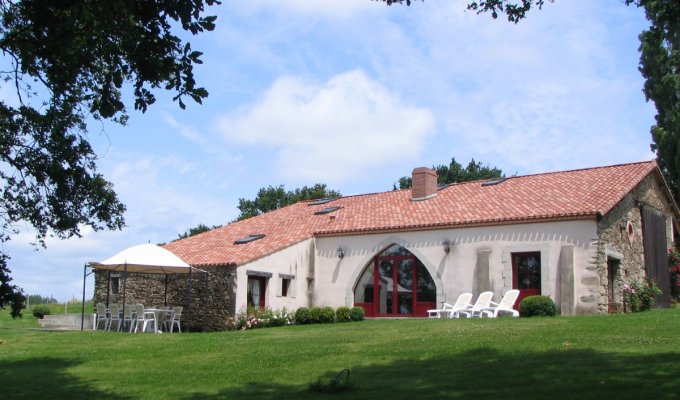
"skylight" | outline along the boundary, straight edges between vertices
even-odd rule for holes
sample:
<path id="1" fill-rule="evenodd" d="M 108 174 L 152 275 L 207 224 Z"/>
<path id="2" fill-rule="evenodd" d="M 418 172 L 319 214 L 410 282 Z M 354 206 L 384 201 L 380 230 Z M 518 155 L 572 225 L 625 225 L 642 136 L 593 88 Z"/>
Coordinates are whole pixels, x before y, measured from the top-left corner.
<path id="1" fill-rule="evenodd" d="M 330 213 L 335 211 L 341 208 L 342 207 L 336 206 L 332 207 L 328 207 L 321 210 L 315 212 L 314 215 L 320 215 Z"/>
<path id="2" fill-rule="evenodd" d="M 497 185 L 503 182 L 509 178 L 502 177 L 500 178 L 496 178 L 490 179 L 481 184 L 483 185 L 481 186 L 490 186 Z"/>
<path id="3" fill-rule="evenodd" d="M 323 199 L 318 199 L 309 203 L 308 206 L 312 206 L 326 204 L 336 199 L 333 198 L 321 198 Z"/>
<path id="4" fill-rule="evenodd" d="M 245 237 L 237 240 L 233 243 L 236 244 L 243 244 L 255 241 L 262 238 L 266 236 L 267 235 L 261 234 L 252 234 L 250 235 Z"/>

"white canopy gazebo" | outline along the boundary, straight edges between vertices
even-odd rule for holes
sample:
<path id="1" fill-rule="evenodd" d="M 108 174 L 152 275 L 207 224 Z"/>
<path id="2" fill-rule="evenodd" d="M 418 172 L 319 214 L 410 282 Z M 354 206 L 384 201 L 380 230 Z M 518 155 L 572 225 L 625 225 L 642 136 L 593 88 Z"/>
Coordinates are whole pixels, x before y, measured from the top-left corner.
<path id="1" fill-rule="evenodd" d="M 150 274 L 165 275 L 166 279 L 165 284 L 165 302 L 167 302 L 167 276 L 173 274 L 191 274 L 195 272 L 207 273 L 207 272 L 193 267 L 185 262 L 176 255 L 168 250 L 153 244 L 142 244 L 130 247 L 101 262 L 90 262 L 85 265 L 83 283 L 83 302 L 81 326 L 81 330 L 83 330 L 84 318 L 85 286 L 88 266 L 92 269 L 92 274 L 95 270 L 116 271 L 123 272 L 123 312 L 125 312 L 125 296 L 126 276 L 128 272 Z"/>

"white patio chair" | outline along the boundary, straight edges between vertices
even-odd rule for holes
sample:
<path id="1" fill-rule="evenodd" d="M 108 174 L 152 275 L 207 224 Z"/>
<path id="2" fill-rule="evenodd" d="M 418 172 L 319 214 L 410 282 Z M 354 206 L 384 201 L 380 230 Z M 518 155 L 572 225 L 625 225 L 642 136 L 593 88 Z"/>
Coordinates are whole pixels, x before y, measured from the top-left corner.
<path id="1" fill-rule="evenodd" d="M 459 296 L 455 304 L 443 303 L 442 309 L 438 309 L 428 310 L 429 318 L 441 318 L 442 314 L 451 318 L 458 318 L 457 312 L 465 309 L 470 306 L 470 301 L 472 297 L 472 293 L 463 293 L 459 295 Z"/>
<path id="2" fill-rule="evenodd" d="M 461 310 L 456 313 L 458 316 L 463 315 L 469 318 L 477 316 L 481 317 L 482 310 L 490 307 L 491 300 L 493 296 L 493 292 L 489 291 L 480 294 L 479 296 L 473 305 L 463 310 Z"/>
<path id="3" fill-rule="evenodd" d="M 492 301 L 490 302 L 490 306 L 482 310 L 481 315 L 482 316 L 486 315 L 490 318 L 496 318 L 501 313 L 510 313 L 514 317 L 519 317 L 519 312 L 513 309 L 514 305 L 518 298 L 519 294 L 519 290 L 515 289 L 507 291 L 499 303 L 496 303 Z"/>
<path id="4" fill-rule="evenodd" d="M 116 329 L 116 331 L 120 329 L 121 320 L 120 315 L 120 310 L 119 305 L 115 304 L 112 304 L 110 308 L 110 313 L 108 323 L 106 330 L 110 331 L 114 322 L 117 324 Z"/>
<path id="5" fill-rule="evenodd" d="M 124 305 L 124 310 L 122 323 L 120 326 L 119 331 L 128 324 L 127 325 L 129 329 L 128 331 L 131 333 L 133 329 L 133 325 L 135 321 L 135 316 L 133 311 L 133 307 L 130 305 L 126 305 L 125 307 Z"/>
<path id="6" fill-rule="evenodd" d="M 97 330 L 99 326 L 100 322 L 104 322 L 104 329 L 106 330 L 108 326 L 109 322 L 109 319 L 106 310 L 105 305 L 102 303 L 97 303 L 96 306 L 96 311 L 95 330 Z"/>
<path id="7" fill-rule="evenodd" d="M 135 307 L 136 316 L 135 323 L 135 333 L 139 331 L 140 322 L 142 326 L 142 332 L 146 332 L 147 324 L 151 321 L 154 325 L 154 331 L 158 330 L 157 329 L 157 323 L 156 316 L 155 312 L 151 311 L 145 311 L 143 304 L 136 304 Z"/>
<path id="8" fill-rule="evenodd" d="M 178 306 L 174 307 L 172 312 L 168 314 L 169 316 L 165 322 L 169 333 L 173 333 L 174 325 L 176 325 L 179 332 L 181 333 L 181 328 L 180 324 L 181 314 L 184 307 Z"/>
<path id="9" fill-rule="evenodd" d="M 428 314 L 428 318 L 441 318 L 442 313 L 443 314 L 448 314 L 451 309 L 452 311 L 453 307 L 454 306 L 448 303 L 444 302 L 441 309 L 433 309 L 427 310 Z"/>

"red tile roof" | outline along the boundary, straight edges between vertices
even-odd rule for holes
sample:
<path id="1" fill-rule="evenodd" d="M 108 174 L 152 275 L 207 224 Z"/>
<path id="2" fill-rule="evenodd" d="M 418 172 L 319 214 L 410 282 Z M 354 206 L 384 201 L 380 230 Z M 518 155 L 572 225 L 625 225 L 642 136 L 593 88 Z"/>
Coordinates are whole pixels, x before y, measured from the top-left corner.
<path id="1" fill-rule="evenodd" d="M 308 202 L 300 202 L 262 215 L 238 222 L 198 235 L 167 244 L 167 248 L 192 265 L 244 264 L 315 236 L 337 236 L 353 234 L 437 229 L 457 227 L 546 221 L 566 219 L 586 219 L 604 215 L 649 174 L 658 169 L 655 161 L 523 176 L 511 177 L 496 185 L 483 186 L 484 181 L 453 184 L 439 191 L 437 196 L 423 201 L 411 201 L 411 190 L 403 190 L 344 197 L 322 205 L 312 205 Z M 253 234 L 265 234 L 263 238 L 244 244 L 233 244 L 237 240 Z M 327 214 L 315 215 L 316 211 L 335 206 L 342 208 Z"/>

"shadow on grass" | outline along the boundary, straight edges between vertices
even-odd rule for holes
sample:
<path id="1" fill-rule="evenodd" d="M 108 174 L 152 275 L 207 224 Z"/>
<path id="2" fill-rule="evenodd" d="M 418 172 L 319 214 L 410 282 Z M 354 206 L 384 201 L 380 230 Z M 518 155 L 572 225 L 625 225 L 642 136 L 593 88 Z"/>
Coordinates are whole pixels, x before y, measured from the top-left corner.
<path id="1" fill-rule="evenodd" d="M 601 399 L 606 398 L 629 399 L 652 398 L 657 399 L 680 398 L 680 353 L 652 354 L 648 355 L 613 353 L 605 353 L 589 350 L 567 350 L 547 352 L 511 353 L 501 352 L 494 349 L 477 349 L 461 354 L 454 358 L 434 358 L 418 360 L 401 360 L 390 363 L 366 365 L 356 367 L 348 366 L 351 370 L 351 386 L 348 391 L 328 394 L 310 391 L 307 386 L 260 382 L 249 383 L 238 387 L 225 388 L 216 395 L 196 394 L 187 399 L 256 399 L 260 400 L 345 398 L 350 399 L 488 399 L 511 398 L 534 399 Z M 326 377 L 336 375 L 337 371 L 326 371 Z"/>
<path id="2" fill-rule="evenodd" d="M 4 399 L 104 399 L 121 400 L 130 398 L 113 393 L 97 390 L 87 383 L 80 380 L 67 372 L 67 369 L 79 365 L 77 361 L 52 358 L 41 358 L 22 361 L 10 362 L 3 362 L 0 366 L 0 397 Z"/>

